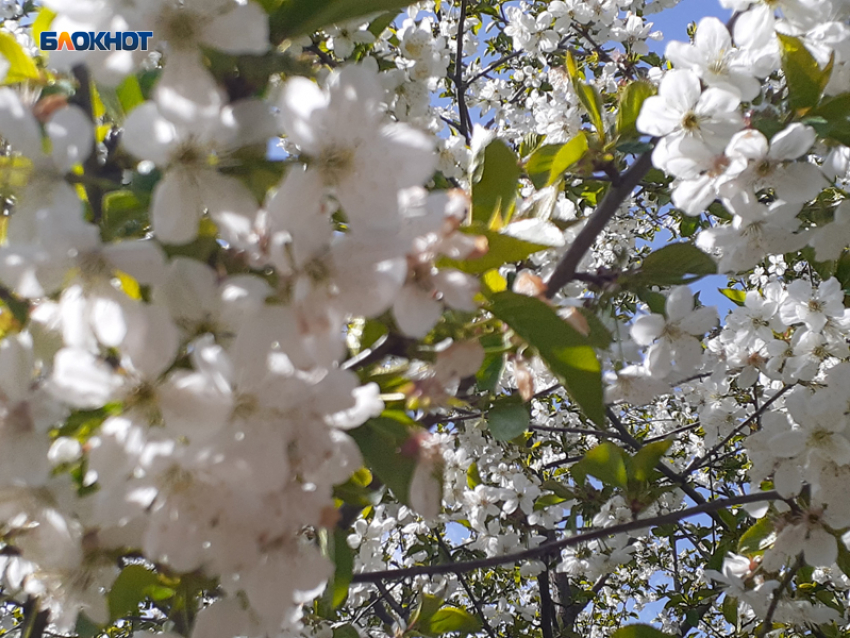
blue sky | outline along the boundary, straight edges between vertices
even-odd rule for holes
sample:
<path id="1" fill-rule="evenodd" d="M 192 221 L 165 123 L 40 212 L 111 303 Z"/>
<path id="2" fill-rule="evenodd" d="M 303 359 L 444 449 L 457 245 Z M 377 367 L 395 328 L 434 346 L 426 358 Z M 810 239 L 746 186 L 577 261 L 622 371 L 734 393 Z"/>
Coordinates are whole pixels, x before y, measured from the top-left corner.
<path id="1" fill-rule="evenodd" d="M 655 50 L 662 52 L 667 41 L 674 40 L 687 40 L 687 27 L 690 22 L 697 22 L 704 16 L 715 16 L 725 21 L 730 17 L 732 11 L 722 8 L 717 0 L 682 0 L 677 6 L 646 17 L 648 21 L 653 21 L 655 29 L 663 31 L 664 41 L 655 44 Z"/>

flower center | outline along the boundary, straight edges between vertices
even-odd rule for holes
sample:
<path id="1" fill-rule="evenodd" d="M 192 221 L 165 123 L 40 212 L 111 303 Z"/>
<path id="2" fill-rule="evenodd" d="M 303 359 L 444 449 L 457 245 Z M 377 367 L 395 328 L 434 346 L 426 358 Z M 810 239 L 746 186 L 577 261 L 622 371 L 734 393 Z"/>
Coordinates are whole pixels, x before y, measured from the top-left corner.
<path id="1" fill-rule="evenodd" d="M 700 120 L 697 114 L 693 112 L 688 112 L 684 117 L 682 121 L 682 126 L 685 131 L 693 132 L 699 129 Z"/>
<path id="2" fill-rule="evenodd" d="M 343 178 L 348 173 L 352 170 L 354 163 L 354 153 L 352 149 L 346 148 L 334 148 L 324 148 L 315 163 L 329 185 L 337 185 Z"/>
<path id="3" fill-rule="evenodd" d="M 163 35 L 163 39 L 167 40 L 171 46 L 180 49 L 188 49 L 195 45 L 198 33 L 199 16 L 192 12 L 180 8 L 167 12 L 163 17 L 160 24 L 160 31 Z"/>

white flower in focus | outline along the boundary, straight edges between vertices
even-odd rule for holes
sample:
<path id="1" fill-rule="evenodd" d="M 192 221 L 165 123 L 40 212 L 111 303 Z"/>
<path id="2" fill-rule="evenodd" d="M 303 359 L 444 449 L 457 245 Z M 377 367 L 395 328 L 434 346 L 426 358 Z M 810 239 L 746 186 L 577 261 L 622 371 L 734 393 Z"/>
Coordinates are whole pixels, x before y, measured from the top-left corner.
<path id="1" fill-rule="evenodd" d="M 245 103 L 222 109 L 207 117 L 197 116 L 189 126 L 166 118 L 159 100 L 139 105 L 128 117 L 124 127 L 123 144 L 135 156 L 165 169 L 163 176 L 154 189 L 151 207 L 151 223 L 157 238 L 164 243 L 183 244 L 197 238 L 199 218 L 207 211 L 227 237 L 227 230 L 248 232 L 259 207 L 252 194 L 238 179 L 223 174 L 216 169 L 213 160 L 220 161 L 239 146 L 264 141 L 269 135 L 271 119 L 267 112 L 251 108 L 251 113 L 256 119 L 253 130 L 247 130 L 238 110 L 247 107 Z"/>
<path id="2" fill-rule="evenodd" d="M 638 130 L 649 135 L 662 136 L 674 134 L 696 137 L 712 148 L 719 150 L 725 147 L 734 134 L 743 127 L 743 119 L 739 111 L 740 97 L 724 88 L 712 87 L 702 91 L 699 78 L 692 70 L 674 70 L 667 73 L 661 82 L 658 95 L 647 98 L 644 102 L 636 123 Z"/>
<path id="3" fill-rule="evenodd" d="M 705 84 L 722 88 L 738 93 L 742 100 L 749 101 L 756 97 L 760 91 L 760 82 L 754 77 L 753 68 L 744 51 L 732 47 L 732 39 L 727 27 L 716 17 L 706 17 L 699 21 L 694 39 L 693 44 L 675 41 L 668 43 L 665 54 L 676 68 L 689 69 L 695 72 Z"/>
<path id="4" fill-rule="evenodd" d="M 305 195 L 319 202 L 325 188 L 330 188 L 350 221 L 356 226 L 373 226 L 385 223 L 392 224 L 397 215 L 397 192 L 403 188 L 422 185 L 431 175 L 437 162 L 432 143 L 426 135 L 403 124 L 384 122 L 382 101 L 384 94 L 376 73 L 364 66 L 348 66 L 330 76 L 327 89 L 323 90 L 310 80 L 300 77 L 291 78 L 284 87 L 280 103 L 280 123 L 291 141 L 295 143 L 304 155 L 308 165 L 307 176 L 301 183 Z"/>
<path id="5" fill-rule="evenodd" d="M 816 131 L 800 123 L 793 123 L 772 137 L 770 141 L 760 132 L 754 129 L 744 130 L 734 136 L 725 151 L 731 162 L 726 172 L 728 179 L 721 188 L 721 193 L 731 199 L 741 190 L 759 190 L 771 187 L 779 199 L 789 203 L 804 203 L 817 196 L 828 184 L 818 167 L 804 160 L 796 161 L 807 154 L 816 139 Z"/>
<path id="6" fill-rule="evenodd" d="M 674 370 L 683 375 L 691 373 L 698 365 L 702 355 L 702 346 L 698 338 L 713 327 L 717 322 L 717 310 L 713 307 L 705 307 L 695 308 L 693 294 L 687 286 L 680 286 L 672 289 L 668 296 L 665 307 L 666 317 L 658 314 L 643 315 L 636 319 L 631 329 L 631 337 L 640 345 L 649 347 L 646 354 L 646 366 L 653 376 L 664 378 Z"/>

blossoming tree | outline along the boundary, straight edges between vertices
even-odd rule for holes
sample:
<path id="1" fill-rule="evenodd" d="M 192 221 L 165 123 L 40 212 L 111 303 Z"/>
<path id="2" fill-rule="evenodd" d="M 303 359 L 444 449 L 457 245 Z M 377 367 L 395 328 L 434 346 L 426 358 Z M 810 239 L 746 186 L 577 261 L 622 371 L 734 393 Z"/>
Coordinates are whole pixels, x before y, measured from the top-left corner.
<path id="1" fill-rule="evenodd" d="M 850 633 L 850 192 L 850 3 L 846 0 L 720 0 L 729 21 L 706 16 L 661 48 L 650 17 L 676 0 L 306 0 L 4 0 L 0 43 L 0 636 L 419 638 L 443 636 L 639 638 L 794 635 L 836 638 Z M 150 31 L 150 51 L 39 49 L 40 35 Z"/>

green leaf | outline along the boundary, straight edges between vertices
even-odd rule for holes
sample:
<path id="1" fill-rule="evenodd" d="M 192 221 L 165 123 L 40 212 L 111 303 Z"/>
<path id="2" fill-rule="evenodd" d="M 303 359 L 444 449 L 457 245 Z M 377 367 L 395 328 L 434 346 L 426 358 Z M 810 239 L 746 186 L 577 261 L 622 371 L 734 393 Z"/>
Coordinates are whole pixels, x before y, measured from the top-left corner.
<path id="1" fill-rule="evenodd" d="M 628 469 L 629 457 L 621 448 L 610 442 L 605 442 L 588 451 L 582 459 L 574 465 L 571 471 L 574 477 L 578 480 L 587 475 L 591 475 L 606 484 L 624 489 L 628 488 Z"/>
<path id="2" fill-rule="evenodd" d="M 743 306 L 746 298 L 746 291 L 729 288 L 722 289 L 717 289 L 720 293 L 729 299 L 734 303 L 739 306 Z"/>
<path id="3" fill-rule="evenodd" d="M 675 638 L 670 634 L 665 633 L 647 624 L 635 624 L 622 627 L 618 629 L 612 634 L 612 638 Z"/>
<path id="4" fill-rule="evenodd" d="M 651 312 L 658 314 L 665 314 L 666 302 L 666 297 L 661 293 L 653 291 L 644 288 L 638 290 L 637 294 L 640 300 L 647 304 Z"/>
<path id="5" fill-rule="evenodd" d="M 505 264 L 522 261 L 532 254 L 550 248 L 549 246 L 524 240 L 505 234 L 489 230 L 476 222 L 473 226 L 462 228 L 464 233 L 486 237 L 488 249 L 486 254 L 474 259 L 464 260 L 455 260 L 447 258 L 442 258 L 438 260 L 436 265 L 441 268 L 454 268 L 470 274 L 480 274 L 499 267 Z"/>
<path id="6" fill-rule="evenodd" d="M 527 162 L 525 169 L 536 189 L 540 189 L 553 184 L 559 180 L 568 168 L 579 161 L 584 155 L 588 148 L 587 137 L 583 132 L 579 132 L 573 139 L 563 144 L 554 144 L 542 146 L 533 153 Z"/>
<path id="7" fill-rule="evenodd" d="M 417 461 L 411 456 L 401 454 L 401 449 L 413 433 L 407 425 L 396 419 L 386 416 L 371 419 L 360 427 L 348 432 L 358 445 L 368 468 L 389 488 L 400 502 L 409 504 L 409 489 Z"/>
<path id="8" fill-rule="evenodd" d="M 487 413 L 487 420 L 488 426 L 495 439 L 499 441 L 508 441 L 513 439 L 525 432 L 529 425 L 530 421 L 530 411 L 526 405 L 513 403 L 515 404 L 504 404 L 495 406 Z"/>
<path id="9" fill-rule="evenodd" d="M 587 84 L 584 80 L 583 74 L 578 71 L 575 61 L 571 53 L 567 51 L 567 69 L 572 81 L 573 87 L 580 101 L 584 107 L 590 118 L 591 123 L 596 130 L 600 138 L 604 141 L 606 136 L 602 111 L 602 101 L 599 93 L 595 86 Z"/>
<path id="10" fill-rule="evenodd" d="M 39 72 L 34 62 L 18 43 L 14 36 L 6 32 L 0 32 L 0 53 L 6 58 L 10 66 L 3 84 L 9 84 L 23 82 L 30 80 L 37 80 L 40 76 Z"/>
<path id="11" fill-rule="evenodd" d="M 582 307 L 575 308 L 586 320 L 590 331 L 586 338 L 593 347 L 600 349 L 607 349 L 613 342 L 613 336 L 606 326 L 592 310 Z"/>
<path id="12" fill-rule="evenodd" d="M 732 625 L 736 627 L 738 614 L 738 602 L 736 598 L 732 597 L 727 594 L 724 598 L 722 605 L 722 613 L 725 620 Z"/>
<path id="13" fill-rule="evenodd" d="M 647 444 L 643 447 L 633 456 L 631 461 L 633 477 L 638 481 L 645 482 L 651 478 L 656 467 L 673 442 L 672 440 L 662 440 Z"/>
<path id="14" fill-rule="evenodd" d="M 426 633 L 429 627 L 431 618 L 435 615 L 443 603 L 445 599 L 432 595 L 423 593 L 420 598 L 419 603 L 413 613 L 409 621 L 409 627 L 418 626 L 423 633 Z"/>
<path id="15" fill-rule="evenodd" d="M 479 472 L 478 468 L 477 463 L 473 462 L 469 467 L 466 473 L 467 479 L 467 484 L 469 489 L 473 489 L 482 483 L 482 479 Z"/>
<path id="16" fill-rule="evenodd" d="M 126 616 L 136 614 L 140 605 L 147 597 L 146 590 L 150 587 L 159 586 L 159 580 L 157 574 L 140 565 L 130 565 L 125 567 L 116 579 L 108 595 L 108 604 L 111 622 Z"/>
<path id="17" fill-rule="evenodd" d="M 840 537 L 836 539 L 838 551 L 837 565 L 845 575 L 850 576 L 850 551 Z"/>
<path id="18" fill-rule="evenodd" d="M 280 7 L 270 15 L 270 39 L 276 45 L 285 39 L 312 33 L 327 26 L 358 18 L 363 18 L 371 14 L 399 10 L 410 4 L 410 0 L 284 0 Z"/>
<path id="19" fill-rule="evenodd" d="M 368 27 L 368 31 L 377 38 L 382 34 L 384 30 L 392 24 L 396 17 L 397 13 L 396 11 L 391 11 L 379 16 L 370 23 Z"/>
<path id="20" fill-rule="evenodd" d="M 750 557 L 762 554 L 765 548 L 770 545 L 774 527 L 773 522 L 766 516 L 760 519 L 743 534 L 740 539 L 738 545 L 737 553 Z"/>
<path id="21" fill-rule="evenodd" d="M 333 486 L 333 496 L 338 499 L 349 505 L 362 508 L 377 505 L 381 499 L 381 492 L 378 490 L 370 489 L 368 486 L 371 481 L 371 474 L 368 469 L 363 468 L 344 483 Z M 368 480 L 361 480 L 361 472 L 368 476 Z"/>
<path id="22" fill-rule="evenodd" d="M 475 616 L 462 609 L 451 606 L 446 606 L 439 609 L 430 619 L 428 630 L 430 635 L 440 635 L 451 632 L 455 632 L 465 635 L 476 633 L 482 629 L 481 621 Z"/>
<path id="23" fill-rule="evenodd" d="M 817 105 L 831 75 L 833 64 L 833 59 L 822 69 L 800 39 L 794 36 L 777 33 L 781 48 L 782 68 L 785 75 L 789 93 L 789 101 L 792 108 L 799 111 L 806 112 Z"/>
<path id="24" fill-rule="evenodd" d="M 353 625 L 349 624 L 345 624 L 334 628 L 332 636 L 334 638 L 360 638 L 360 634 Z"/>
<path id="25" fill-rule="evenodd" d="M 117 96 L 125 115 L 128 114 L 135 108 L 144 102 L 144 97 L 138 79 L 135 75 L 129 75 L 116 89 Z"/>
<path id="26" fill-rule="evenodd" d="M 521 158 L 526 158 L 538 149 L 543 143 L 545 137 L 547 136 L 532 132 L 525 135 L 522 140 L 519 147 L 519 154 Z"/>
<path id="27" fill-rule="evenodd" d="M 540 511 L 545 509 L 548 507 L 566 502 L 568 499 L 556 494 L 547 494 L 537 498 L 534 502 L 533 507 L 534 511 Z"/>
<path id="28" fill-rule="evenodd" d="M 52 23 L 57 14 L 48 8 L 43 6 L 39 11 L 32 25 L 32 37 L 37 46 L 40 42 L 40 36 L 43 31 L 49 31 Z"/>
<path id="29" fill-rule="evenodd" d="M 330 598 L 332 606 L 335 610 L 346 600 L 353 573 L 354 555 L 347 543 L 347 531 L 336 527 L 333 534 L 333 541 L 332 556 L 335 567 L 334 574 L 327 587 L 327 591 L 331 594 Z"/>
<path id="30" fill-rule="evenodd" d="M 587 339 L 557 315 L 554 309 L 541 300 L 506 291 L 493 295 L 490 309 L 493 314 L 511 327 L 515 333 L 536 349 L 541 358 L 564 385 L 570 396 L 589 418 L 599 425 L 604 425 L 603 395 L 600 364 L 593 348 Z"/>
<path id="31" fill-rule="evenodd" d="M 541 483 L 541 488 L 551 491 L 560 498 L 567 500 L 575 498 L 575 494 L 564 484 L 554 479 L 550 479 Z"/>
<path id="32" fill-rule="evenodd" d="M 102 201 L 103 209 L 103 221 L 101 225 L 101 232 L 105 241 L 135 237 L 143 237 L 149 225 L 148 209 L 146 203 L 130 190 L 119 190 L 105 194 Z"/>
<path id="33" fill-rule="evenodd" d="M 619 105 L 616 121 L 617 132 L 620 139 L 635 137 L 639 134 L 635 125 L 643 103 L 645 99 L 655 94 L 655 88 L 653 84 L 644 80 L 637 80 L 629 84 L 620 92 Z"/>
<path id="34" fill-rule="evenodd" d="M 78 638 L 95 638 L 103 634 L 102 628 L 92 621 L 84 612 L 80 612 L 77 617 L 75 629 L 75 633 Z"/>
<path id="35" fill-rule="evenodd" d="M 489 228 L 497 228 L 508 223 L 513 213 L 519 178 L 521 173 L 516 154 L 509 146 L 499 139 L 495 139 L 486 146 L 483 152 L 479 167 L 481 171 L 480 178 L 476 180 L 474 174 L 472 188 L 472 221 L 480 223 Z M 492 223 L 498 220 L 498 224 Z"/>
<path id="36" fill-rule="evenodd" d="M 476 374 L 476 382 L 479 389 L 483 391 L 494 392 L 499 380 L 505 361 L 505 336 L 501 333 L 495 333 L 482 336 L 479 342 L 485 351 L 485 358 L 480 369 Z"/>
<path id="37" fill-rule="evenodd" d="M 674 285 L 692 283 L 703 276 L 717 273 L 717 266 L 713 258 L 690 243 L 675 243 L 664 247 L 648 255 L 643 261 L 638 276 L 640 283 L 647 285 Z"/>
<path id="38" fill-rule="evenodd" d="M 845 93 L 826 99 L 811 113 L 811 115 L 821 117 L 827 121 L 827 125 L 826 129 L 822 134 L 827 137 L 846 145 L 850 145 L 850 93 Z"/>

